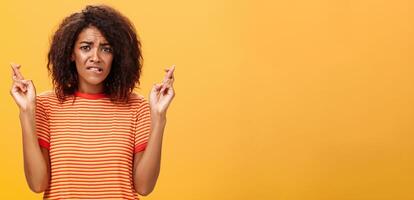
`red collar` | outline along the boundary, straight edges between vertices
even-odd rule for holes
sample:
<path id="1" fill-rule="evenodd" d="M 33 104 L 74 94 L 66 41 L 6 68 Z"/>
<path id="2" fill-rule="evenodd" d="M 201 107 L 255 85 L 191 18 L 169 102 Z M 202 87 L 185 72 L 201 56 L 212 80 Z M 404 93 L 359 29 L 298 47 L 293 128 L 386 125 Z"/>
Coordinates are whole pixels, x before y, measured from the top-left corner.
<path id="1" fill-rule="evenodd" d="M 104 93 L 100 93 L 92 94 L 84 93 L 77 91 L 75 91 L 74 95 L 80 97 L 82 97 L 88 99 L 99 99 L 103 98 L 108 97 L 108 95 Z"/>

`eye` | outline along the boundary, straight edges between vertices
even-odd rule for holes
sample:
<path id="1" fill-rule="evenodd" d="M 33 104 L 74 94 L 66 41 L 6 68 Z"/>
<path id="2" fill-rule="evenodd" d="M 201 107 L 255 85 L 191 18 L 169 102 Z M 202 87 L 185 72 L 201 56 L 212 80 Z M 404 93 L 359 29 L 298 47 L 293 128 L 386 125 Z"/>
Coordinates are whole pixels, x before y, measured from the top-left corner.
<path id="1" fill-rule="evenodd" d="M 86 46 L 81 46 L 80 49 L 86 51 L 90 50 L 91 49 L 89 45 L 84 45 Z"/>
<path id="2" fill-rule="evenodd" d="M 112 53 L 112 48 L 110 47 L 104 47 L 102 48 L 104 52 Z"/>

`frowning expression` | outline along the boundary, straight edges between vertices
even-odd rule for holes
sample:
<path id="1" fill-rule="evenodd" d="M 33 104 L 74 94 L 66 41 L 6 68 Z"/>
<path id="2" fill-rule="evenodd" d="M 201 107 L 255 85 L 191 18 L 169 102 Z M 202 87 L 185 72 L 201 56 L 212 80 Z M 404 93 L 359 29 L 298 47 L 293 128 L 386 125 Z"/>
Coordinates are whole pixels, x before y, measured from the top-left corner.
<path id="1" fill-rule="evenodd" d="M 99 88 L 102 90 L 104 81 L 110 72 L 113 58 L 112 48 L 106 39 L 103 35 L 97 28 L 93 26 L 89 26 L 81 31 L 75 43 L 73 52 L 71 58 L 71 60 L 75 62 L 78 75 L 79 87 L 86 88 L 90 88 L 90 87 L 95 89 Z"/>

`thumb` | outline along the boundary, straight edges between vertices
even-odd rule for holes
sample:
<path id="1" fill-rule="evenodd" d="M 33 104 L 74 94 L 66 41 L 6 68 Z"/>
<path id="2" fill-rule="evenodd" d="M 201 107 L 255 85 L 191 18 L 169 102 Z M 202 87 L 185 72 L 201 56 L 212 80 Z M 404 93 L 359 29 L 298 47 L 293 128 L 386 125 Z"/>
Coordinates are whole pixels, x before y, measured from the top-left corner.
<path id="1" fill-rule="evenodd" d="M 32 80 L 25 80 L 24 82 L 27 88 L 31 90 L 35 90 L 35 87 Z"/>
<path id="2" fill-rule="evenodd" d="M 22 80 L 22 81 L 26 87 L 33 87 L 33 84 L 31 80 Z"/>
<path id="3" fill-rule="evenodd" d="M 155 99 L 156 99 L 156 96 L 157 98 L 159 92 L 161 88 L 161 85 L 163 84 L 153 84 L 153 86 L 150 93 L 150 98 Z"/>
<path id="4" fill-rule="evenodd" d="M 157 84 L 153 84 L 152 90 L 155 92 L 160 90 L 162 85 L 163 84 L 158 83 Z"/>

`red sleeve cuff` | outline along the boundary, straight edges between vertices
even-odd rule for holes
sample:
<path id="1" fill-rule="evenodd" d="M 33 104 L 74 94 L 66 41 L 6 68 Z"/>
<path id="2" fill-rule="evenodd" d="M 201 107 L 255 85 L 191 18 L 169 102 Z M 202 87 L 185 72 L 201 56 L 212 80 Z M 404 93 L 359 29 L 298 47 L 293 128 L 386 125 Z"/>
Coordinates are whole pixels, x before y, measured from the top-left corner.
<path id="1" fill-rule="evenodd" d="M 137 153 L 145 150 L 147 145 L 147 143 L 143 143 L 143 144 L 136 145 L 134 149 L 134 153 Z"/>
<path id="2" fill-rule="evenodd" d="M 44 140 L 39 138 L 38 141 L 40 146 L 45 148 L 49 150 L 50 150 L 50 143 Z"/>

